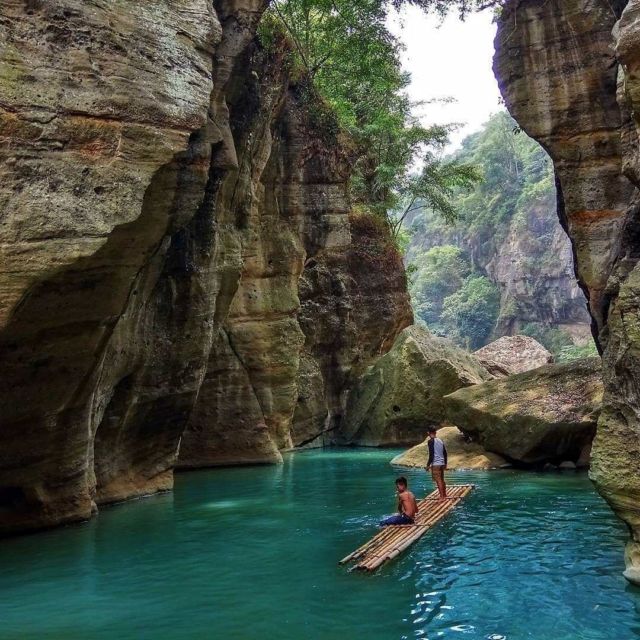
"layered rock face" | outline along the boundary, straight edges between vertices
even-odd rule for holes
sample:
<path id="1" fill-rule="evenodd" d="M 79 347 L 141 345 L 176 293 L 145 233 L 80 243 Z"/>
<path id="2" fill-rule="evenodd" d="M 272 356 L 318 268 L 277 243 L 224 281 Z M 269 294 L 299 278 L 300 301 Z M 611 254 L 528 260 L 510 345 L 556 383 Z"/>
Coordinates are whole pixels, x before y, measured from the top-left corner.
<path id="1" fill-rule="evenodd" d="M 492 377 L 472 355 L 457 347 L 447 339 L 437 337 L 418 326 L 412 326 L 402 332 L 389 352 L 378 360 L 363 376 L 351 393 L 347 406 L 346 416 L 340 435 L 342 442 L 367 446 L 416 445 L 424 439 L 427 427 L 440 424 L 446 417 L 442 397 L 462 387 L 478 384 Z"/>
<path id="2" fill-rule="evenodd" d="M 170 488 L 181 435 L 185 434 L 179 462 L 185 466 L 279 460 L 279 450 L 318 435 L 338 422 L 351 370 L 367 365 L 411 319 L 403 274 L 369 273 L 374 292 L 366 305 L 368 287 L 353 260 L 347 195 L 348 159 L 307 116 L 281 62 L 282 50 L 263 53 L 252 43 L 263 1 L 121 2 L 114 8 L 66 0 L 58 3 L 5 1 L 0 9 L 0 109 L 2 221 L 0 235 L 0 532 L 17 531 L 90 517 L 98 504 Z M 382 301 L 392 310 L 363 331 L 357 313 Z M 335 263 L 343 284 L 310 276 L 321 263 L 331 272 Z M 324 337 L 344 330 L 349 335 L 339 346 Z M 338 321 L 325 305 L 344 310 Z M 306 301 L 321 300 L 315 311 Z"/>
<path id="3" fill-rule="evenodd" d="M 159 272 L 178 257 L 174 240 L 198 211 L 197 190 L 177 190 L 179 182 L 189 180 L 202 189 L 206 183 L 212 142 L 222 140 L 223 119 L 218 131 L 206 131 L 214 84 L 213 54 L 222 41 L 222 25 L 208 2 L 195 1 L 171 9 L 163 2 L 121 4 L 118 13 L 98 6 L 89 11 L 83 2 L 39 3 L 8 2 L 0 8 L 2 36 L 2 259 L 0 361 L 2 438 L 0 476 L 3 529 L 8 530 L 90 516 L 95 490 L 116 498 L 115 473 L 130 494 L 169 486 L 167 461 L 188 407 L 181 401 L 195 394 L 206 350 L 206 334 L 195 349 L 181 341 L 175 327 L 210 332 L 203 320 L 186 308 L 176 315 L 171 297 L 180 295 L 185 283 L 166 277 L 160 286 Z M 131 446 L 142 413 L 149 432 L 160 422 L 176 427 L 158 430 L 151 456 L 143 433 L 138 447 Z M 122 434 L 107 462 L 102 455 L 113 431 Z M 165 394 L 155 394 L 153 386 L 164 377 Z M 93 442 L 99 424 L 102 434 Z"/>
<path id="4" fill-rule="evenodd" d="M 553 356 L 547 349 L 531 337 L 519 335 L 515 336 L 505 336 L 476 351 L 474 355 L 485 368 L 493 375 L 497 377 L 502 377 L 531 370 L 549 363 L 553 362 Z"/>
<path id="5" fill-rule="evenodd" d="M 603 353 L 604 399 L 592 456 L 592 476 L 597 486 L 619 516 L 629 524 L 632 537 L 626 551 L 627 578 L 640 583 L 640 391 L 637 386 L 640 375 L 638 324 L 638 265 L 639 249 L 637 193 L 638 179 L 638 120 L 630 115 L 638 113 L 638 82 L 635 70 L 640 61 L 640 2 L 585 0 L 541 2 L 524 0 L 508 2 L 500 21 L 496 44 L 495 69 L 509 110 L 528 133 L 543 144 L 553 159 L 556 168 L 561 219 L 572 241 L 579 281 L 587 296 L 595 330 Z"/>
<path id="6" fill-rule="evenodd" d="M 526 323 L 538 323 L 559 328 L 570 334 L 577 344 L 590 340 L 589 321 L 584 295 L 576 283 L 570 242 L 562 228 L 558 223 L 552 198 L 547 198 L 527 210 L 523 219 L 512 220 L 506 238 L 499 245 L 495 254 L 486 265 L 486 270 L 491 280 L 498 285 L 501 293 L 501 312 L 494 332 L 494 336 L 515 335 Z"/>
<path id="7" fill-rule="evenodd" d="M 443 399 L 448 420 L 483 446 L 486 450 L 527 465 L 549 462 L 557 464 L 566 461 L 577 462 L 583 458 L 583 452 L 589 450 L 595 433 L 597 419 L 600 412 L 603 390 L 599 357 L 562 364 L 551 364 L 526 372 L 459 390 Z"/>

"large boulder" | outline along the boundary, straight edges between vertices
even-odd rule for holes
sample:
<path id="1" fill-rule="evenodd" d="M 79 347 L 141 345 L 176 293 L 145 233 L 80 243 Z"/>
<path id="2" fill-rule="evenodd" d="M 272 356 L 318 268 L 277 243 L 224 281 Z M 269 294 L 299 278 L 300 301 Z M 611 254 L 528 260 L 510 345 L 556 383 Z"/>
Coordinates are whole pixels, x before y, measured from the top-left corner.
<path id="1" fill-rule="evenodd" d="M 497 377 L 501 377 L 525 372 L 553 362 L 553 356 L 544 346 L 531 337 L 520 335 L 514 336 L 505 336 L 477 350 L 474 354 L 485 368 Z"/>
<path id="2" fill-rule="evenodd" d="M 411 326 L 403 331 L 396 340 L 391 350 L 366 372 L 351 393 L 347 405 L 347 410 L 338 437 L 339 442 L 369 446 L 413 445 L 423 441 L 427 426 L 441 423 L 445 416 L 442 397 L 462 387 L 480 383 L 492 377 L 472 355 L 455 346 L 448 340 L 431 335 L 428 331 L 417 326 Z"/>
<path id="3" fill-rule="evenodd" d="M 499 468 L 507 462 L 504 458 L 496 454 L 484 450 L 482 446 L 466 437 L 457 427 L 447 426 L 438 430 L 438 437 L 442 439 L 447 449 L 449 469 L 478 469 L 482 470 Z M 390 460 L 392 465 L 411 467 L 425 467 L 428 459 L 428 439 Z"/>
<path id="4" fill-rule="evenodd" d="M 487 450 L 524 464 L 557 463 L 568 460 L 577 462 L 594 437 L 602 400 L 603 388 L 599 358 L 589 358 L 564 364 L 551 364 L 531 371 L 492 381 L 467 389 L 462 389 L 444 398 L 448 419 Z"/>

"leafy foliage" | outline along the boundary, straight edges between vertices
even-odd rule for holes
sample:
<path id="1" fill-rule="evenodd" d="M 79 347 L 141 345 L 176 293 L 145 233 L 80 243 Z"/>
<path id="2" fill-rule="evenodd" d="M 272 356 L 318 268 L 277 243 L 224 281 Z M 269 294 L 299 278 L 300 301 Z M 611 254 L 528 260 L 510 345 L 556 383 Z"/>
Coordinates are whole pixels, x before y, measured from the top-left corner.
<path id="1" fill-rule="evenodd" d="M 599 355 L 594 341 L 591 341 L 586 344 L 581 346 L 575 345 L 564 346 L 557 355 L 557 360 L 560 362 L 568 362 L 572 360 L 589 357 L 593 357 Z"/>
<path id="2" fill-rule="evenodd" d="M 572 337 L 559 327 L 549 326 L 550 307 L 562 301 L 546 299 L 545 277 L 557 271 L 557 245 L 553 241 L 555 230 L 555 188 L 551 161 L 541 147 L 518 129 L 514 120 L 504 111 L 491 117 L 483 129 L 466 138 L 456 156 L 461 162 L 479 167 L 484 179 L 470 192 L 460 189 L 452 196 L 451 203 L 456 210 L 457 220 L 452 225 L 428 208 L 408 216 L 409 247 L 406 255 L 412 271 L 410 289 L 416 316 L 434 332 L 451 337 L 459 343 L 474 348 L 509 331 L 515 326 L 519 332 L 536 338 L 554 354 L 569 354 L 573 345 Z M 495 276 L 494 260 L 508 233 L 515 228 L 520 237 L 518 269 L 527 276 L 526 304 L 516 296 L 504 294 L 496 307 L 497 289 L 486 282 Z M 434 258 L 443 252 L 466 266 L 461 270 L 450 263 L 434 269 Z M 539 296 L 540 320 L 517 328 L 524 318 L 532 318 L 531 298 Z M 559 312 L 568 318 L 572 301 L 566 300 L 567 307 Z M 484 282 L 467 283 L 467 279 L 485 277 Z M 435 284 L 439 280 L 448 285 Z"/>
<path id="3" fill-rule="evenodd" d="M 339 126 L 350 135 L 355 147 L 354 174 L 351 187 L 354 201 L 386 220 L 394 237 L 399 238 L 404 219 L 410 212 L 426 206 L 450 219 L 455 218 L 455 209 L 449 202 L 456 190 L 472 186 L 480 177 L 473 166 L 454 159 L 443 162 L 440 157 L 452 129 L 451 125 L 423 126 L 414 115 L 414 105 L 406 94 L 409 77 L 402 70 L 399 55 L 402 45 L 387 28 L 388 12 L 393 5 L 397 8 L 403 4 L 403 0 L 274 0 L 259 29 L 263 43 L 270 46 L 278 35 L 286 34 L 292 43 L 295 68 L 299 70 L 300 82 L 309 82 L 335 113 Z M 406 0 L 406 4 L 413 4 L 439 12 L 456 7 L 463 13 L 481 5 L 475 2 L 445 2 L 425 0 Z"/>
<path id="4" fill-rule="evenodd" d="M 471 275 L 464 282 L 462 287 L 455 293 L 444 299 L 441 321 L 448 335 L 457 342 L 472 350 L 476 350 L 485 344 L 493 330 L 500 306 L 500 294 L 495 284 L 485 276 Z"/>
<path id="5" fill-rule="evenodd" d="M 550 327 L 540 323 L 527 323 L 521 327 L 520 332 L 524 335 L 530 336 L 539 342 L 544 346 L 552 353 L 557 355 L 567 348 L 573 347 L 573 342 L 570 336 L 564 331 L 556 327 Z"/>
<path id="6" fill-rule="evenodd" d="M 433 11 L 444 17 L 453 10 L 457 11 L 460 18 L 463 19 L 471 13 L 488 9 L 500 9 L 504 4 L 504 0 L 416 0 L 410 4 L 416 5 L 428 11 Z"/>
<path id="7" fill-rule="evenodd" d="M 494 253 L 496 245 L 502 242 L 514 217 L 524 218 L 533 205 L 537 203 L 545 207 L 555 207 L 555 190 L 552 163 L 542 148 L 534 141 L 523 133 L 519 133 L 515 121 L 505 112 L 498 112 L 488 121 L 483 129 L 467 137 L 456 157 L 459 163 L 478 167 L 482 177 L 481 182 L 471 192 L 459 191 L 451 202 L 457 213 L 455 226 L 449 225 L 427 208 L 411 218 L 411 227 L 418 247 L 420 238 L 426 234 L 444 237 L 448 239 L 455 237 L 462 244 L 481 248 L 485 256 Z"/>
<path id="8" fill-rule="evenodd" d="M 466 278 L 470 273 L 470 265 L 460 248 L 448 245 L 433 248 L 423 254 L 412 264 L 420 266 L 416 270 L 411 282 L 411 293 L 416 316 L 421 320 L 435 333 L 446 334 L 446 329 L 441 323 L 441 318 L 444 302 L 446 298 L 461 289 Z"/>
<path id="9" fill-rule="evenodd" d="M 472 349 L 476 349 L 483 345 L 493 330 L 498 315 L 500 304 L 500 295 L 497 287 L 486 277 L 472 272 L 471 264 L 461 248 L 449 245 L 435 247 L 420 255 L 418 260 L 419 268 L 414 271 L 410 287 L 415 313 L 418 319 L 436 334 L 448 336 L 458 343 Z"/>

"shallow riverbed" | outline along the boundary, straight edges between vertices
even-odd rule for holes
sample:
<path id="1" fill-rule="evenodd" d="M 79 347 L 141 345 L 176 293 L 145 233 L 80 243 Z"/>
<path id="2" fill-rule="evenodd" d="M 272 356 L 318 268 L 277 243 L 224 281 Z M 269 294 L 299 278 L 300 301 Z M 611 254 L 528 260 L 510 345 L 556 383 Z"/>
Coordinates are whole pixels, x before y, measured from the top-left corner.
<path id="1" fill-rule="evenodd" d="M 579 640 L 640 638 L 640 591 L 629 586 L 621 576 L 624 530 L 593 489 L 585 473 L 540 474 L 511 471 L 451 473 L 450 481 L 477 483 L 477 488 L 457 509 L 400 558 L 373 575 L 349 573 L 335 563 L 372 534 L 379 516 L 394 509 L 393 480 L 397 471 L 388 465 L 393 450 L 328 450 L 289 454 L 283 466 L 211 470 L 178 475 L 175 492 L 103 510 L 94 522 L 0 542 L 0 638 L 77 639 L 292 639 L 386 640 L 403 638 Z M 405 472 L 418 495 L 432 488 L 422 470 Z"/>

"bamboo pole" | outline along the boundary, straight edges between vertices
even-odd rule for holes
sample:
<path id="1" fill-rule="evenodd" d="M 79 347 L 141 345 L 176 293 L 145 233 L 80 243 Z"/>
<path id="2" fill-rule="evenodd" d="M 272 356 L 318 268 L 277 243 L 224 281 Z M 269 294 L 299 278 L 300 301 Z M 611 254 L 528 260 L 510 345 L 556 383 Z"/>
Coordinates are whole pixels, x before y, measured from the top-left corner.
<path id="1" fill-rule="evenodd" d="M 369 540 L 350 554 L 345 557 L 339 561 L 339 564 L 343 564 L 347 563 L 351 560 L 355 559 L 370 547 L 376 543 L 380 537 L 382 537 L 390 532 L 385 530 L 376 534 Z"/>
<path id="2" fill-rule="evenodd" d="M 385 527 L 374 536 L 370 540 L 340 561 L 341 565 L 360 556 L 365 551 L 374 545 L 388 538 L 395 533 L 396 529 L 400 527 L 411 527 L 416 525 L 390 525 Z"/>
<path id="3" fill-rule="evenodd" d="M 384 562 L 389 554 L 396 548 L 403 543 L 406 538 L 413 537 L 417 532 L 419 537 L 421 535 L 428 529 L 428 525 L 414 525 L 413 527 L 400 530 L 397 534 L 386 541 L 380 548 L 376 549 L 374 553 L 367 554 L 365 558 L 362 562 L 363 568 L 368 568 L 367 565 L 378 557 Z"/>
<path id="4" fill-rule="evenodd" d="M 384 530 L 378 533 L 366 543 L 351 554 L 339 562 L 344 563 L 356 559 L 368 551 L 372 547 L 378 544 L 394 533 L 392 527 L 386 527 Z"/>
<path id="5" fill-rule="evenodd" d="M 365 565 L 373 558 L 384 557 L 386 550 L 393 545 L 406 534 L 406 529 L 402 529 L 398 528 L 393 531 L 391 535 L 382 542 L 382 544 L 366 553 L 364 557 L 360 562 L 358 568 L 365 568 Z"/>

